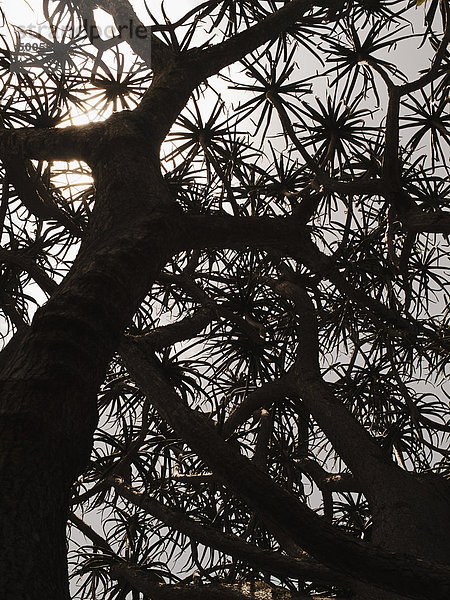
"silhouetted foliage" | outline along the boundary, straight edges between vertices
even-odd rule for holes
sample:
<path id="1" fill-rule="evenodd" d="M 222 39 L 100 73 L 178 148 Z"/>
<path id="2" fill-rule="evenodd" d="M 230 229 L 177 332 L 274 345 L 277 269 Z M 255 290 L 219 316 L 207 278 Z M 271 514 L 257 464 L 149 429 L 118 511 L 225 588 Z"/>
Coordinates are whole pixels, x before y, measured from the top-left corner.
<path id="1" fill-rule="evenodd" d="M 228 0 L 165 3 L 160 7 L 128 0 L 43 1 L 44 33 L 5 22 L 1 42 L 1 312 L 7 369 L 12 368 L 8 350 L 39 327 L 32 320 L 37 307 L 48 306 L 47 331 L 61 322 L 60 352 L 67 364 L 78 364 L 80 348 L 105 337 L 104 314 L 117 300 L 101 280 L 92 295 L 76 294 L 63 311 L 54 302 L 105 243 L 111 262 L 92 269 L 92 275 L 121 282 L 108 265 L 122 262 L 132 280 L 133 264 L 119 256 L 124 240 L 146 235 L 134 227 L 133 204 L 119 208 L 121 190 L 107 178 L 124 178 L 124 196 L 159 191 L 128 152 L 128 134 L 148 150 L 149 165 L 161 142 L 161 169 L 167 198 L 142 211 L 162 212 L 169 233 L 159 236 L 162 258 L 148 250 L 148 266 L 156 272 L 144 290 L 136 280 L 128 305 L 136 314 L 105 343 L 97 422 L 89 464 L 79 465 L 69 508 L 69 568 L 74 598 L 253 598 L 245 583 L 264 581 L 292 593 L 285 598 L 445 598 L 448 582 L 448 389 L 445 386 L 449 350 L 448 234 L 449 234 L 449 2 Z M 138 20 L 132 5 L 150 27 L 142 38 L 88 38 L 97 7 L 118 25 Z M 241 38 L 234 48 L 225 41 L 268 21 L 259 39 Z M 288 526 L 289 502 L 311 511 L 297 525 Z M 74 327 L 69 323 L 71 307 L 86 305 L 87 318 Z M 353 567 L 345 563 L 346 544 L 358 539 Z M 72 397 L 77 381 L 58 379 L 65 396 Z M 73 144 L 51 137 L 73 125 Z M 96 350 L 84 367 L 97 373 Z M 424 560 L 423 573 L 402 560 Z M 70 350 L 70 339 L 79 339 L 79 350 Z"/>

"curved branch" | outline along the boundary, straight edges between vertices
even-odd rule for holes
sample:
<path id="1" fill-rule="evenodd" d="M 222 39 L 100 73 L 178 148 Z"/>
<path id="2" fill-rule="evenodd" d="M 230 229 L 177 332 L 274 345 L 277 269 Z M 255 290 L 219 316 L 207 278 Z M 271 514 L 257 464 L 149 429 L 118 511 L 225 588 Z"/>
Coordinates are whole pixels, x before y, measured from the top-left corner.
<path id="1" fill-rule="evenodd" d="M 256 410 L 264 408 L 269 408 L 275 401 L 285 398 L 294 392 L 291 380 L 287 374 L 278 379 L 265 383 L 260 387 L 251 392 L 231 413 L 223 425 L 222 434 L 225 439 L 229 438 L 239 427 L 249 419 Z"/>
<path id="2" fill-rule="evenodd" d="M 57 289 L 58 285 L 55 281 L 48 276 L 47 273 L 28 256 L 24 253 L 16 252 L 0 248 L 0 263 L 2 263 L 12 267 L 16 267 L 28 273 L 42 289 L 45 292 L 50 296 Z"/>
<path id="3" fill-rule="evenodd" d="M 430 69 L 422 76 L 416 80 L 398 87 L 399 93 L 402 95 L 409 94 L 422 88 L 441 75 L 440 69 L 446 54 L 448 44 L 450 43 L 450 13 L 448 0 L 440 1 L 444 6 L 446 21 L 444 35 L 435 55 Z"/>
<path id="4" fill-rule="evenodd" d="M 119 478 L 114 478 L 110 482 L 120 496 L 159 520 L 168 526 L 174 528 L 205 546 L 212 547 L 231 556 L 236 559 L 246 561 L 261 571 L 285 577 L 306 579 L 310 578 L 321 582 L 337 582 L 336 574 L 306 558 L 294 558 L 288 557 L 278 552 L 263 550 L 244 541 L 233 535 L 227 534 L 207 525 L 199 523 L 188 517 L 181 511 L 166 506 L 155 499 L 138 492 L 126 485 Z"/>
<path id="5" fill-rule="evenodd" d="M 392 462 L 387 460 L 384 452 L 367 431 L 334 395 L 330 387 L 323 379 L 320 371 L 319 358 L 318 326 L 315 307 L 307 292 L 299 284 L 283 281 L 274 285 L 275 290 L 285 297 L 294 301 L 295 310 L 301 320 L 301 335 L 300 346 L 293 371 L 293 377 L 297 391 L 306 407 L 314 417 L 340 456 L 355 476 L 370 500 L 375 501 L 387 490 L 391 495 L 392 489 L 385 484 L 393 478 L 397 479 L 404 476 L 404 472 Z"/>
<path id="6" fill-rule="evenodd" d="M 314 600 L 314 598 L 297 593 L 292 593 L 283 588 L 275 587 L 262 582 L 243 583 L 234 585 L 217 583 L 209 585 L 167 585 L 155 583 L 154 577 L 143 570 L 130 565 L 116 565 L 111 570 L 111 576 L 116 579 L 124 579 L 137 590 L 143 593 L 153 600 L 274 600 Z M 325 598 L 321 597 L 321 600 L 332 600 Z"/>
<path id="7" fill-rule="evenodd" d="M 175 54 L 166 44 L 151 32 L 151 27 L 143 24 L 137 15 L 132 6 L 127 0 L 99 0 L 93 3 L 88 0 L 88 4 L 94 4 L 109 13 L 113 18 L 118 29 L 130 26 L 134 28 L 135 35 L 129 35 L 126 39 L 134 52 L 143 59 L 147 66 L 157 72 L 160 71 L 173 61 Z M 135 34 L 139 31 L 140 35 Z"/>
<path id="8" fill-rule="evenodd" d="M 105 127 L 104 123 L 92 123 L 87 125 L 58 128 L 34 128 L 0 129 L 0 158 L 7 158 L 11 155 L 17 155 L 32 159 L 49 161 L 56 160 L 66 161 L 77 160 L 88 161 L 96 142 L 102 134 Z"/>
<path id="9" fill-rule="evenodd" d="M 73 235 L 77 237 L 82 237 L 83 231 L 75 221 L 66 213 L 59 208 L 54 199 L 50 190 L 43 184 L 39 175 L 32 162 L 21 155 L 14 155 L 3 156 L 2 160 L 9 182 L 13 185 L 16 192 L 22 203 L 30 213 L 42 220 L 55 220 L 67 229 Z"/>
<path id="10" fill-rule="evenodd" d="M 214 315 L 214 310 L 209 306 L 201 308 L 191 316 L 185 318 L 178 322 L 159 327 L 142 336 L 126 336 L 139 340 L 144 344 L 148 344 L 151 348 L 160 349 L 191 338 L 197 335 L 211 322 Z"/>
<path id="11" fill-rule="evenodd" d="M 298 21 L 305 12 L 319 3 L 309 0 L 292 0 L 284 6 L 255 25 L 214 46 L 201 50 L 196 49 L 190 52 L 190 63 L 197 68 L 196 79 L 197 85 L 207 78 L 217 73 L 224 68 L 236 62 L 260 46 L 272 40 L 289 27 Z"/>
<path id="12" fill-rule="evenodd" d="M 276 522 L 280 527 L 286 530 L 295 541 L 329 568 L 338 570 L 348 576 L 394 592 L 422 600 L 432 597 L 436 600 L 446 600 L 450 591 L 450 568 L 408 556 L 402 556 L 377 549 L 344 535 L 328 524 L 291 494 L 277 485 L 265 474 L 244 457 L 235 451 L 199 416 L 185 405 L 173 389 L 160 374 L 156 361 L 151 363 L 148 356 L 142 355 L 138 345 L 129 342 L 122 353 L 127 368 L 142 390 L 165 419 L 197 454 L 210 466 L 217 478 L 245 500 L 265 517 Z"/>

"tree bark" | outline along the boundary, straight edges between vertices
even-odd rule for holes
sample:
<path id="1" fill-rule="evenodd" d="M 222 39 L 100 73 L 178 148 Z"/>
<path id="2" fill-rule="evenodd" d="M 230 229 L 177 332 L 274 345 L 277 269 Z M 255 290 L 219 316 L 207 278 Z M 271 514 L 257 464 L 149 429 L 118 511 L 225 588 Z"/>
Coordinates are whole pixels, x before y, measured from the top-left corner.
<path id="1" fill-rule="evenodd" d="M 237 584 L 233 585 L 225 584 L 195 585 L 167 585 L 155 583 L 151 576 L 140 570 L 127 566 L 117 565 L 111 569 L 112 576 L 117 579 L 123 579 L 130 583 L 134 588 L 149 596 L 153 600 L 283 600 L 315 600 L 311 597 L 300 593 L 290 592 L 286 589 L 270 585 L 260 581 Z M 329 598 L 321 597 L 321 600 L 332 600 Z"/>
<path id="2" fill-rule="evenodd" d="M 88 233 L 70 273 L 45 307 L 37 312 L 31 327 L 20 332 L 2 357 L 0 376 L 0 485 L 1 542 L 0 577 L 3 597 L 18 600 L 60 600 L 68 598 L 65 527 L 70 486 L 88 459 L 97 422 L 96 393 L 122 332 L 167 259 L 180 248 L 179 243 L 193 237 L 191 232 L 182 231 L 179 219 L 159 169 L 158 148 L 195 87 L 204 80 L 292 26 L 313 3 L 302 0 L 292 0 L 262 22 L 215 47 L 188 52 L 164 64 L 166 49 L 158 45 L 158 72 L 139 107 L 132 113 L 115 114 L 105 123 L 67 129 L 0 131 L 0 151 L 29 159 L 86 159 L 92 168 L 98 194 Z M 411 597 L 424 598 L 429 584 L 430 597 L 443 598 L 449 594 L 448 572 L 439 566 L 425 566 L 415 560 L 363 548 L 359 542 L 336 536 L 331 528 L 318 528 L 319 521 L 287 494 L 272 487 L 269 479 L 240 460 L 244 474 L 248 471 L 248 481 L 227 462 L 229 447 L 220 439 L 212 438 L 204 423 L 190 419 L 163 385 L 153 390 L 151 379 L 144 373 L 144 386 L 155 392 L 160 410 L 167 410 L 165 391 L 172 402 L 173 414 L 166 419 L 184 431 L 186 442 L 213 464 L 224 481 L 270 515 L 279 498 L 280 524 L 331 566 L 370 581 L 398 591 L 401 577 Z M 374 539 L 389 549 L 442 560 L 449 552 L 442 534 L 435 545 L 427 528 L 438 535 L 437 525 L 448 522 L 444 492 L 431 480 L 409 478 L 403 487 L 388 478 L 389 488 L 395 491 L 372 498 L 377 525 Z M 285 235 L 290 240 L 299 233 L 294 220 L 258 220 L 269 227 L 272 237 L 262 239 L 254 220 L 215 219 L 216 230 L 210 217 L 199 216 L 197 222 L 206 222 L 206 239 L 215 240 L 220 223 L 228 245 L 246 246 L 250 240 L 243 235 L 242 227 L 255 231 L 262 246 Z M 321 411 L 324 431 L 334 429 L 337 411 L 321 384 L 310 380 L 302 390 L 310 395 L 309 407 L 312 413 Z M 256 498 L 251 481 L 268 490 L 267 497 Z M 371 482 L 354 460 L 354 468 L 369 487 Z M 391 472 L 380 468 L 377 475 L 378 488 L 385 482 L 380 474 Z M 210 455 L 214 447 L 223 452 L 223 460 Z M 189 242 L 205 248 L 205 236 Z M 30 206 L 42 210 L 33 194 Z M 171 589 L 168 598 L 187 590 Z M 116 4 L 106 0 L 102 4 L 107 8 Z M 363 305 L 368 300 L 360 295 L 356 297 Z M 372 301 L 368 308 L 383 308 Z M 349 194 L 352 184 L 342 183 Z M 411 532 L 402 542 L 402 536 L 406 529 Z M 429 504 L 433 504 L 433 515 L 428 515 Z M 387 598 L 389 593 L 381 592 L 378 598 Z M 379 570 L 375 575 L 370 572 L 373 565 Z M 358 440 L 368 440 L 360 431 Z M 435 220 L 427 228 L 436 230 Z M 22 193 L 35 193 L 27 187 Z"/>
<path id="3" fill-rule="evenodd" d="M 96 394 L 121 334 L 169 256 L 174 250 L 170 243 L 180 237 L 174 231 L 169 194 L 160 173 L 155 151 L 120 122 L 112 120 L 103 137 L 98 140 L 98 160 L 92 164 L 97 194 L 89 235 L 84 240 L 70 273 L 45 306 L 37 311 L 31 326 L 14 339 L 11 349 L 7 348 L 0 375 L 0 478 L 2 491 L 0 495 L 1 535 L 0 579 L 3 597 L 18 600 L 61 600 L 68 597 L 65 528 L 70 487 L 89 459 L 94 431 L 97 424 Z"/>
<path id="4" fill-rule="evenodd" d="M 406 597 L 425 599 L 430 595 L 445 600 L 450 590 L 450 570 L 441 564 L 428 563 L 406 555 L 392 553 L 343 535 L 322 520 L 288 492 L 279 487 L 267 476 L 234 450 L 207 424 L 185 405 L 160 373 L 151 358 L 140 352 L 138 345 L 129 340 L 122 352 L 128 370 L 158 411 L 188 444 L 211 468 L 219 480 L 245 500 L 264 517 L 274 520 L 298 544 L 323 564 L 362 582 L 392 593 L 404 593 Z"/>

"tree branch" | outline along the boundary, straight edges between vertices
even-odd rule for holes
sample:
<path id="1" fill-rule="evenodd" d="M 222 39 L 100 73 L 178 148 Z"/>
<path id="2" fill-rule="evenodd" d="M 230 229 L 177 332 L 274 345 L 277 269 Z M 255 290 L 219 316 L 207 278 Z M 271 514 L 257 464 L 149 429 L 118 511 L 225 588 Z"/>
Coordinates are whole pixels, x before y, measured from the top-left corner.
<path id="1" fill-rule="evenodd" d="M 405 214 L 400 216 L 402 223 L 409 232 L 416 233 L 431 233 L 450 234 L 450 212 L 446 211 L 442 211 L 431 213 L 427 213 L 416 208 L 414 210 L 410 210 Z"/>
<path id="2" fill-rule="evenodd" d="M 289 376 L 285 375 L 278 379 L 265 383 L 260 387 L 251 392 L 231 413 L 223 425 L 222 434 L 225 439 L 229 438 L 238 428 L 250 418 L 255 411 L 264 408 L 269 408 L 273 403 L 290 395 L 295 391 Z"/>
<path id="3" fill-rule="evenodd" d="M 196 414 L 187 407 L 161 375 L 156 364 L 149 363 L 149 357 L 141 355 L 138 345 L 129 342 L 122 353 L 127 368 L 142 390 L 164 418 L 196 453 L 206 462 L 221 481 L 266 517 L 288 531 L 293 539 L 324 564 L 349 576 L 382 588 L 422 600 L 432 597 L 436 600 L 446 600 L 450 591 L 450 569 L 444 566 L 376 549 L 357 540 L 344 535 L 325 522 L 290 493 L 276 485 L 268 476 L 235 451 L 206 423 Z"/>
<path id="4" fill-rule="evenodd" d="M 207 525 L 199 523 L 188 517 L 181 511 L 166 506 L 145 494 L 139 493 L 123 483 L 119 478 L 112 478 L 111 483 L 114 488 L 122 497 L 164 523 L 206 546 L 214 548 L 231 556 L 236 559 L 249 563 L 261 571 L 284 577 L 307 579 L 329 583 L 343 580 L 336 576 L 336 574 L 306 558 L 294 558 L 288 557 L 278 552 L 263 550 L 240 539 L 236 536 L 225 533 Z"/>
<path id="5" fill-rule="evenodd" d="M 297 357 L 293 371 L 297 391 L 306 407 L 314 417 L 339 455 L 350 469 L 362 487 L 367 497 L 374 502 L 387 490 L 391 491 L 386 482 L 401 478 L 404 472 L 392 462 L 388 461 L 384 453 L 366 430 L 334 395 L 330 387 L 322 378 L 319 363 L 319 348 L 316 310 L 306 290 L 299 285 L 286 281 L 281 281 L 273 286 L 277 292 L 294 302 L 295 310 L 301 320 L 301 338 Z"/>
<path id="6" fill-rule="evenodd" d="M 283 588 L 275 587 L 262 582 L 241 583 L 233 585 L 217 583 L 209 585 L 167 585 L 155 583 L 154 577 L 143 570 L 132 566 L 118 565 L 111 568 L 111 577 L 118 579 L 124 579 L 137 590 L 143 593 L 153 600 L 280 600 L 314 600 L 314 598 L 296 593 L 292 593 Z M 325 598 L 321 597 L 321 600 L 332 600 Z"/>
<path id="7" fill-rule="evenodd" d="M 404 84 L 398 87 L 398 90 L 401 95 L 409 94 L 420 89 L 432 82 L 436 78 L 441 75 L 440 68 L 445 57 L 448 44 L 450 43 L 450 13 L 448 0 L 441 0 L 441 3 L 445 11 L 445 29 L 443 37 L 435 55 L 430 69 L 423 75 L 415 81 Z"/>
<path id="8" fill-rule="evenodd" d="M 359 492 L 363 491 L 359 483 L 351 473 L 345 473 L 335 474 L 327 472 L 317 461 L 305 457 L 296 461 L 302 471 L 310 475 L 313 480 L 321 491 L 338 492 Z"/>
<path id="9" fill-rule="evenodd" d="M 138 17 L 131 4 L 126 0 L 99 0 L 94 3 L 88 0 L 87 4 L 96 5 L 110 14 L 114 19 L 115 24 L 119 31 L 123 31 L 119 27 L 128 27 L 130 23 L 134 30 L 134 34 L 124 38 L 136 54 L 142 58 L 149 68 L 152 68 L 155 72 L 159 72 L 168 66 L 174 60 L 175 54 L 165 43 L 152 33 L 150 26 L 145 26 Z M 139 27 L 140 36 L 136 35 Z"/>
<path id="10" fill-rule="evenodd" d="M 353 301 L 366 312 L 369 318 L 378 325 L 382 322 L 391 324 L 414 339 L 420 334 L 447 351 L 449 347 L 445 339 L 440 337 L 424 323 L 411 321 L 350 284 L 341 273 L 333 258 L 322 253 L 315 245 L 309 236 L 305 234 L 304 223 L 294 215 L 287 217 L 239 217 L 213 214 L 215 215 L 180 215 L 180 229 L 186 234 L 178 240 L 179 249 L 229 248 L 242 249 L 250 247 L 258 247 L 264 249 L 276 249 L 282 251 L 295 258 L 313 272 L 331 281 L 343 295 Z"/>
<path id="11" fill-rule="evenodd" d="M 45 292 L 50 296 L 57 289 L 58 285 L 54 280 L 50 278 L 44 270 L 32 259 L 24 253 L 16 252 L 0 248 L 0 262 L 11 267 L 15 267 L 28 273 L 42 289 Z"/>
<path id="12" fill-rule="evenodd" d="M 107 553 L 114 554 L 112 549 L 105 539 L 101 536 L 91 527 L 84 521 L 74 513 L 70 512 L 68 518 L 69 521 L 73 523 L 81 533 L 82 533 L 92 542 L 94 547 L 101 549 L 107 552 Z"/>
<path id="13" fill-rule="evenodd" d="M 152 349 L 160 349 L 191 338 L 197 335 L 211 322 L 215 312 L 212 307 L 202 307 L 191 316 L 185 318 L 178 322 L 156 328 L 144 335 L 138 336 L 128 336 L 150 346 Z"/>
<path id="14" fill-rule="evenodd" d="M 260 46 L 272 40 L 289 27 L 298 21 L 306 11 L 320 3 L 309 0 L 292 0 L 284 6 L 255 25 L 214 46 L 201 50 L 196 49 L 190 52 L 190 63 L 196 70 L 195 80 L 197 85 L 212 75 L 217 73 L 224 68 L 236 62 Z"/>
<path id="15" fill-rule="evenodd" d="M 202 249 L 210 247 L 242 249 L 258 246 L 262 248 L 273 248 L 281 250 L 291 250 L 300 248 L 300 239 L 303 234 L 303 223 L 294 216 L 284 217 L 240 217 L 218 214 L 210 215 L 182 215 L 181 219 L 184 223 L 183 229 L 186 233 L 185 237 L 180 240 L 180 245 L 185 249 Z"/>
<path id="16" fill-rule="evenodd" d="M 205 49 L 195 48 L 183 54 L 157 77 L 147 91 L 139 106 L 132 112 L 140 119 L 142 128 L 146 135 L 161 143 L 165 138 L 176 118 L 185 105 L 191 94 L 201 83 L 227 66 L 232 64 L 265 43 L 275 38 L 298 20 L 304 12 L 321 3 L 308 0 L 291 0 L 290 2 L 255 25 L 216 45 Z M 158 109 L 158 119 L 154 117 L 154 111 Z"/>
<path id="17" fill-rule="evenodd" d="M 56 160 L 66 161 L 77 160 L 88 161 L 94 147 L 105 128 L 105 123 L 92 123 L 87 125 L 58 128 L 34 128 L 0 129 L 0 157 L 5 160 L 11 155 L 17 155 L 32 159 L 49 161 Z"/>
<path id="18" fill-rule="evenodd" d="M 42 220 L 55 220 L 63 226 L 76 237 L 82 237 L 83 232 L 77 223 L 73 221 L 71 217 L 59 208 L 54 199 L 50 190 L 43 183 L 37 171 L 31 161 L 25 158 L 21 155 L 4 155 L 2 161 L 9 181 L 14 187 L 17 195 L 23 204 L 31 214 Z"/>

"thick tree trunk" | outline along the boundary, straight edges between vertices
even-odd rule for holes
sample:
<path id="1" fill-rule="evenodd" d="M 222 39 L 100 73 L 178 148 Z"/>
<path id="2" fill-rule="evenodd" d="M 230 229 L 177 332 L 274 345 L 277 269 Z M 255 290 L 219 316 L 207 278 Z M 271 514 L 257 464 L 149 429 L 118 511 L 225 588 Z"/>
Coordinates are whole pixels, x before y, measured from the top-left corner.
<path id="1" fill-rule="evenodd" d="M 448 534 L 450 530 L 450 484 L 436 475 L 414 475 L 408 472 L 406 480 L 399 479 L 388 484 L 384 494 L 380 494 L 380 500 L 373 505 L 374 519 L 373 543 L 393 552 L 405 553 L 444 564 L 450 563 L 450 542 Z"/>
<path id="2" fill-rule="evenodd" d="M 88 237 L 84 241 L 71 271 L 49 302 L 36 313 L 32 326 L 6 350 L 0 374 L 0 565 L 1 597 L 16 600 L 61 600 L 68 597 L 66 557 L 66 513 L 71 485 L 88 460 L 97 421 L 96 393 L 121 334 L 172 250 L 171 240 L 177 239 L 168 204 L 169 195 L 159 171 L 155 149 L 143 148 L 122 125 L 119 132 L 100 142 L 101 167 L 93 166 L 97 191 L 96 205 Z"/>
<path id="3" fill-rule="evenodd" d="M 51 439 L 52 434 L 42 428 L 36 420 L 16 419 L 2 419 L 0 438 L 0 457 L 1 488 L 0 499 L 0 537 L 2 544 L 0 564 L 1 597 L 7 600 L 37 600 L 41 598 L 63 600 L 69 598 L 66 547 L 66 522 L 72 471 L 69 466 L 74 457 L 69 455 L 61 440 Z"/>

